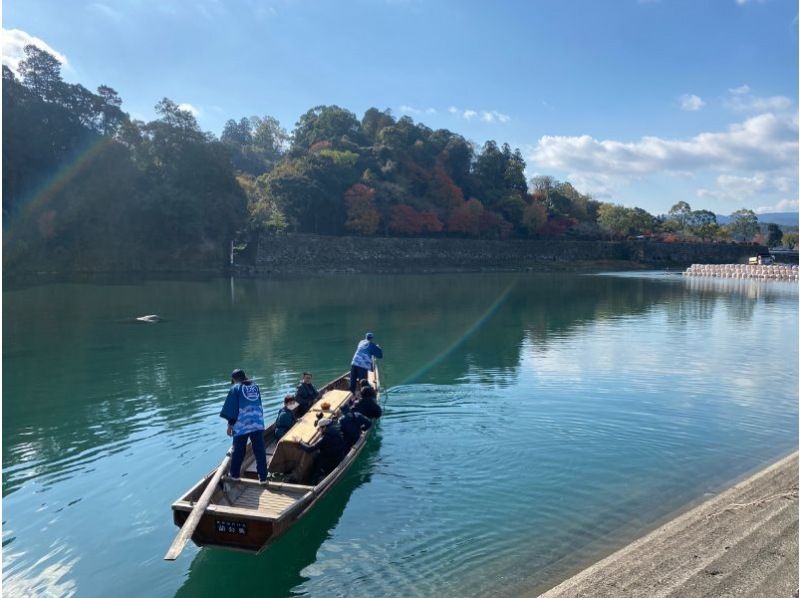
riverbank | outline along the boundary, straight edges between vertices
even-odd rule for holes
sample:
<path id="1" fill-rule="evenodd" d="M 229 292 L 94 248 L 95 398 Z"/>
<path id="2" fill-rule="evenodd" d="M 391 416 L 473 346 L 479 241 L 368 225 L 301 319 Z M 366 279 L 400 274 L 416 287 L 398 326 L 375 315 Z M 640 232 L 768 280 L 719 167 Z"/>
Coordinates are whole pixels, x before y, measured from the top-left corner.
<path id="1" fill-rule="evenodd" d="M 686 598 L 713 596 L 796 596 L 798 586 L 798 453 L 795 452 L 600 561 L 542 594 L 540 598 L 608 598 L 624 596 L 679 596 Z"/>
<path id="2" fill-rule="evenodd" d="M 448 238 L 341 237 L 301 234 L 271 236 L 265 235 L 253 241 L 237 259 L 237 271 L 242 274 L 265 275 L 300 272 L 412 273 L 495 271 L 576 271 L 651 268 L 685 267 L 693 263 L 712 264 L 741 263 L 766 248 L 755 245 L 734 244 L 666 243 L 647 240 L 607 241 L 513 239 L 501 240 Z"/>

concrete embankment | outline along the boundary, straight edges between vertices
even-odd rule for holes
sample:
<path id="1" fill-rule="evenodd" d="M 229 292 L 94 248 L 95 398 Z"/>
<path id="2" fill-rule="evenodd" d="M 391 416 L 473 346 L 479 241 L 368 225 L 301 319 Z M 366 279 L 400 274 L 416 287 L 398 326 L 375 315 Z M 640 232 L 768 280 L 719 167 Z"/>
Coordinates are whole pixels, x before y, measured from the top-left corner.
<path id="1" fill-rule="evenodd" d="M 576 598 L 657 597 L 690 598 L 733 596 L 764 597 L 797 597 L 798 583 L 798 456 L 796 452 L 677 518 L 541 595 L 542 598 Z"/>
<path id="2" fill-rule="evenodd" d="M 520 271 L 530 270 L 617 269 L 643 267 L 684 267 L 693 263 L 738 263 L 766 249 L 755 245 L 686 243 L 663 243 L 646 240 L 614 241 L 550 240 L 515 239 L 501 240 L 446 238 L 339 237 L 304 234 L 260 236 L 249 244 L 246 252 L 237 258 L 239 273 L 264 274 L 301 272 L 439 272 L 497 270 Z"/>
<path id="3" fill-rule="evenodd" d="M 687 276 L 712 277 L 722 278 L 794 281 L 798 281 L 798 266 L 786 264 L 758 265 L 736 264 L 693 264 L 683 273 Z"/>

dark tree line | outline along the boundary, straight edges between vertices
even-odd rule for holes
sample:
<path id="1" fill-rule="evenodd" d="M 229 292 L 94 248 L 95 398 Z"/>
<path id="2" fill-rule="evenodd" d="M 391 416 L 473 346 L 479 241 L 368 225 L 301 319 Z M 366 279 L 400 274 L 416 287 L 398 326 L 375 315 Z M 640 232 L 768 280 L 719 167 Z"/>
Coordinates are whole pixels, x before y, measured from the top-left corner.
<path id="1" fill-rule="evenodd" d="M 63 81 L 58 60 L 34 46 L 27 46 L 18 76 L 3 66 L 3 204 L 5 266 L 10 268 L 111 270 L 189 267 L 219 267 L 225 258 L 227 245 L 247 219 L 247 197 L 235 177 L 228 148 L 208 134 L 201 131 L 194 117 L 166 98 L 157 104 L 158 119 L 148 123 L 132 120 L 121 110 L 121 99 L 111 87 L 101 86 L 95 92 Z"/>
<path id="2" fill-rule="evenodd" d="M 622 238 L 631 235 L 670 235 L 678 239 L 752 238 L 758 232 L 754 214 L 743 212 L 729 228 L 717 226 L 715 214 L 679 202 L 667 216 L 655 217 L 644 210 L 599 202 L 570 185 L 542 175 L 526 182 L 524 160 L 519 150 L 489 140 L 481 148 L 448 129 L 432 129 L 407 117 L 396 118 L 389 112 L 370 107 L 361 118 L 338 106 L 316 106 L 301 116 L 290 134 L 271 116 L 228 120 L 219 139 L 201 130 L 194 116 L 165 97 L 156 107 L 158 118 L 148 123 L 131 119 L 122 109 L 122 100 L 114 89 L 102 84 L 95 92 L 62 79 L 59 61 L 46 52 L 28 45 L 17 75 L 3 66 L 3 208 L 6 266 L 51 265 L 55 269 L 89 269 L 218 267 L 224 260 L 230 241 L 245 242 L 256 234 L 291 231 L 339 235 L 453 236 L 487 238 L 529 237 Z"/>

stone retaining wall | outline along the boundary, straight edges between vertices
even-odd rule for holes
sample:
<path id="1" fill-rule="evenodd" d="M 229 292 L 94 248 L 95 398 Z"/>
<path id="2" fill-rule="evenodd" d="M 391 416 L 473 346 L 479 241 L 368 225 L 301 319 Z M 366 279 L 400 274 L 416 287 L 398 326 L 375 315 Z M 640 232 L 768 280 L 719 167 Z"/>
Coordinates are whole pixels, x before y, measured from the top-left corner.
<path id="1" fill-rule="evenodd" d="M 765 248 L 752 245 L 668 243 L 637 241 L 513 240 L 485 240 L 446 238 L 379 238 L 341 237 L 298 234 L 273 236 L 263 236 L 249 247 L 249 252 L 236 260 L 240 271 L 255 273 L 326 272 L 425 272 L 493 270 L 567 269 L 596 262 L 618 262 L 621 267 L 627 262 L 656 266 L 683 266 L 695 263 L 732 263 L 743 262 Z"/>

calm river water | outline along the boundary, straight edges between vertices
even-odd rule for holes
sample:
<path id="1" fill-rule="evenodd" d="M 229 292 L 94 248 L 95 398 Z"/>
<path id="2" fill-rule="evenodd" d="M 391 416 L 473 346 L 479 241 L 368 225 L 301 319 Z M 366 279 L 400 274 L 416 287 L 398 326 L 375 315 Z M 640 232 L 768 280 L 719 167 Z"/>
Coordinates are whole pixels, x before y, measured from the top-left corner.
<path id="1" fill-rule="evenodd" d="M 3 582 L 5 595 L 152 596 L 464 596 L 507 595 L 543 588 L 655 526 L 676 511 L 796 448 L 798 431 L 798 297 L 796 284 L 692 280 L 666 275 L 463 274 L 459 275 L 339 276 L 274 280 L 180 280 L 97 284 L 49 284 L 3 292 Z M 220 461 L 229 443 L 218 414 L 232 368 L 243 367 L 261 386 L 270 418 L 305 368 L 321 383 L 347 369 L 356 341 L 371 329 L 386 352 L 382 373 L 389 390 L 386 414 L 363 454 L 342 483 L 280 541 L 257 557 L 189 546 L 175 564 L 161 560 L 174 535 L 169 503 Z M 165 318 L 156 326 L 135 322 L 131 318 L 152 312 Z"/>

